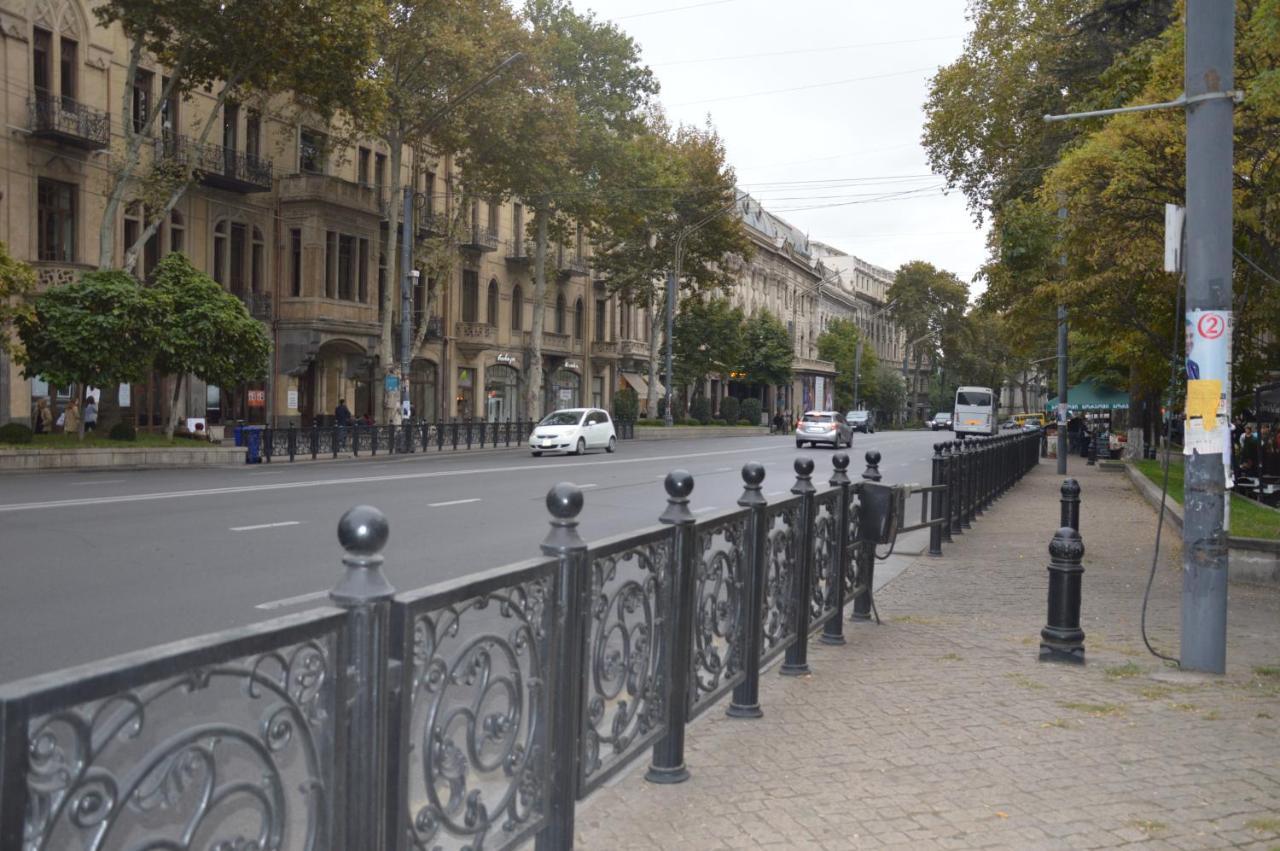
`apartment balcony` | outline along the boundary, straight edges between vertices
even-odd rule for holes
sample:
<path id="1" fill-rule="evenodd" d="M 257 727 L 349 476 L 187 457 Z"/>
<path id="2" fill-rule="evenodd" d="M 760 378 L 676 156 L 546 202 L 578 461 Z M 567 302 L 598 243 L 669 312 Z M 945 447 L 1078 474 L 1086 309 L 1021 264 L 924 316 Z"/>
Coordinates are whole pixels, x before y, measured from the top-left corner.
<path id="1" fill-rule="evenodd" d="M 487 323 L 469 322 L 460 321 L 455 323 L 455 336 L 459 347 L 473 349 L 482 349 L 492 347 L 496 342 L 496 327 Z"/>
<path id="2" fill-rule="evenodd" d="M 273 184 L 273 166 L 272 161 L 216 145 L 207 144 L 202 145 L 182 135 L 166 135 L 154 141 L 156 157 L 176 159 L 191 167 L 201 182 L 210 187 L 244 194 L 271 191 Z"/>
<path id="3" fill-rule="evenodd" d="M 650 347 L 647 341 L 631 340 L 622 340 L 617 342 L 618 348 L 618 353 L 622 356 L 648 359 L 650 356 Z"/>
<path id="4" fill-rule="evenodd" d="M 833 362 L 793 356 L 792 365 L 792 371 L 796 373 L 813 373 L 834 376 L 836 372 L 835 364 Z"/>
<path id="5" fill-rule="evenodd" d="M 281 176 L 279 188 L 281 203 L 315 202 L 340 207 L 357 212 L 375 215 L 381 215 L 378 193 L 371 185 L 364 185 L 329 175 L 306 173 Z"/>
<path id="6" fill-rule="evenodd" d="M 445 215 L 441 213 L 431 212 L 423 210 L 417 213 L 417 221 L 416 232 L 419 239 L 442 237 L 447 231 L 447 220 Z"/>
<path id="7" fill-rule="evenodd" d="M 532 264 L 533 256 L 529 252 L 529 248 L 524 242 L 509 244 L 505 258 L 507 265 L 514 268 L 525 269 L 529 268 Z"/>
<path id="8" fill-rule="evenodd" d="M 41 261 L 37 260 L 30 263 L 37 276 L 37 291 L 43 291 L 52 287 L 67 285 L 77 282 L 85 272 L 97 270 L 95 266 L 82 263 L 55 261 Z"/>
<path id="9" fill-rule="evenodd" d="M 564 254 L 557 258 L 557 268 L 558 272 L 561 276 L 566 278 L 577 277 L 587 277 L 590 273 L 590 269 L 588 261 L 581 257 Z"/>
<path id="10" fill-rule="evenodd" d="M 258 293 L 240 293 L 239 297 L 252 317 L 264 321 L 270 321 L 273 316 L 273 303 L 272 294 L 267 292 Z"/>
<path id="11" fill-rule="evenodd" d="M 480 252 L 488 252 L 495 251 L 498 247 L 498 238 L 495 232 L 487 228 L 474 226 L 463 236 L 460 247 L 465 250 Z"/>
<path id="12" fill-rule="evenodd" d="M 549 331 L 543 331 L 541 349 L 543 353 L 564 354 L 572 353 L 573 349 L 571 335 Z M 523 337 L 525 346 L 529 348 L 532 344 L 532 332 L 524 332 Z"/>
<path id="13" fill-rule="evenodd" d="M 598 341 L 591 341 L 590 347 L 592 357 L 615 358 L 619 355 L 619 343 L 615 341 Z"/>
<path id="14" fill-rule="evenodd" d="M 110 113 L 95 110 L 72 99 L 59 96 L 46 92 L 39 92 L 28 99 L 30 130 L 33 137 L 57 142 L 88 150 L 102 150 L 110 145 Z"/>

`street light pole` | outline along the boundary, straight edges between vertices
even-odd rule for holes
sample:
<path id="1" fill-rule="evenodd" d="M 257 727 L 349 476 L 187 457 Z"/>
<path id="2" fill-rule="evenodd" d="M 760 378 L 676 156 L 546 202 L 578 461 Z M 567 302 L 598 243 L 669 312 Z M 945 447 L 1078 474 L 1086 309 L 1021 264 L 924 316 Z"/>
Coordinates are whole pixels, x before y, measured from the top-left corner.
<path id="1" fill-rule="evenodd" d="M 677 272 L 674 268 L 668 272 L 665 313 L 666 344 L 665 363 L 665 376 L 666 380 L 664 422 L 664 427 L 672 427 L 674 423 L 672 409 L 673 367 L 673 343 L 674 303 L 676 298 L 677 284 Z"/>
<path id="2" fill-rule="evenodd" d="M 417 269 L 410 269 L 412 262 L 412 248 L 411 241 L 413 190 L 411 186 L 405 186 L 403 196 L 402 244 L 401 259 L 402 267 L 405 271 L 401 294 L 400 386 L 401 408 L 403 412 L 409 399 L 409 375 L 412 355 L 411 348 L 412 322 L 412 293 L 420 274 Z"/>

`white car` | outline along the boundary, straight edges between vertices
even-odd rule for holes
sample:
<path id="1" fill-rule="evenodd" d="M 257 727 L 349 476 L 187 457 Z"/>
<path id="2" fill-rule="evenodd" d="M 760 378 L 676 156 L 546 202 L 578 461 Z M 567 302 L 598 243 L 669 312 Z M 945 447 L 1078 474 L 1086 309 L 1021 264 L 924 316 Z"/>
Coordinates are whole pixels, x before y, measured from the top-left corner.
<path id="1" fill-rule="evenodd" d="M 581 455 L 588 449 L 603 449 L 609 453 L 615 452 L 617 440 L 613 422 L 605 410 L 593 408 L 572 408 L 558 410 L 545 416 L 533 430 L 528 444 L 534 458 L 540 456 L 545 452 L 560 452 Z"/>

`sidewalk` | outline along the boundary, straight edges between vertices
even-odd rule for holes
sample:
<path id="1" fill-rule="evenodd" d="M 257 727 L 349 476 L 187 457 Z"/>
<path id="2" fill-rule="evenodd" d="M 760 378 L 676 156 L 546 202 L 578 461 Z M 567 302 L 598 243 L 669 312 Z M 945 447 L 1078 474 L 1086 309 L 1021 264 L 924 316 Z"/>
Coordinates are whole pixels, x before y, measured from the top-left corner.
<path id="1" fill-rule="evenodd" d="M 1071 473 L 1082 483 L 1082 533 L 1086 547 L 1082 616 L 1088 664 L 1084 668 L 1038 663 L 1039 631 L 1046 617 L 1048 543 L 1057 524 L 1059 478 L 1044 461 L 938 558 L 917 557 L 876 595 L 883 626 L 846 623 L 847 646 L 810 645 L 811 677 L 783 679 L 774 668 L 761 675 L 762 720 L 731 720 L 715 708 L 690 727 L 685 750 L 692 780 L 665 787 L 644 781 L 645 761 L 578 806 L 577 847 L 584 849 L 720 849 L 725 848 L 902 849 L 1280 848 L 1280 588 L 1231 584 L 1227 675 L 1221 678 L 1175 671 L 1145 651 L 1139 631 L 1141 600 L 1153 547 L 1155 514 L 1123 476 L 1072 462 Z M 1163 653 L 1177 655 L 1181 580 L 1179 532 L 1167 524 L 1147 622 L 1151 640 Z"/>

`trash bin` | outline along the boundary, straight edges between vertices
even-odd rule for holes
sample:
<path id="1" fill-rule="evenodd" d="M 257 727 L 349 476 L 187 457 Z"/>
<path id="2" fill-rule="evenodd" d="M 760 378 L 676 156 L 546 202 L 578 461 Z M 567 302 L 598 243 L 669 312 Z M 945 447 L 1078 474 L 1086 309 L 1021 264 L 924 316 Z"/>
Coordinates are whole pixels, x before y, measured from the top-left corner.
<path id="1" fill-rule="evenodd" d="M 238 447 L 245 446 L 243 433 L 244 429 L 243 423 L 237 423 L 232 426 L 233 444 Z"/>
<path id="2" fill-rule="evenodd" d="M 262 455 L 261 451 L 262 441 L 262 427 L 243 427 L 242 434 L 246 451 L 246 464 L 256 464 L 262 462 Z"/>

